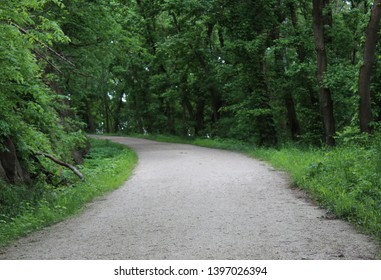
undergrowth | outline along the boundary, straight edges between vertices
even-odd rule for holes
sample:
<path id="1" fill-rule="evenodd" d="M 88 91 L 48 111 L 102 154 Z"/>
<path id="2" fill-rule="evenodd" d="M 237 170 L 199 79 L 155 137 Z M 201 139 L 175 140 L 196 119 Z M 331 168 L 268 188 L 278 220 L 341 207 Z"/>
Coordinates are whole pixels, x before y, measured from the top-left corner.
<path id="1" fill-rule="evenodd" d="M 16 186 L 6 185 L 3 181 L 0 186 L 0 246 L 3 246 L 15 239 L 30 232 L 55 223 L 61 220 L 80 211 L 86 203 L 101 195 L 118 187 L 129 177 L 137 161 L 137 157 L 135 153 L 124 145 L 118 144 L 103 140 L 90 139 L 92 148 L 86 157 L 83 166 L 80 167 L 81 172 L 85 175 L 86 181 L 80 181 L 72 177 L 69 173 L 65 175 L 70 183 L 64 186 L 56 187 L 47 184 L 42 181 L 37 181 L 33 188 L 21 185 Z"/>

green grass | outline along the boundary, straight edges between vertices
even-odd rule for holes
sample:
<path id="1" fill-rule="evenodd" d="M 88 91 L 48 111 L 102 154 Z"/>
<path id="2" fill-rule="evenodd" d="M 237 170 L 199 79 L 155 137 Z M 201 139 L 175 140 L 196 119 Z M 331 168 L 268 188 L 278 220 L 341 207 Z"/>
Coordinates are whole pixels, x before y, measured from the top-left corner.
<path id="1" fill-rule="evenodd" d="M 11 207 L 2 207 L 0 214 L 0 246 L 7 245 L 13 240 L 28 233 L 58 222 L 68 217 L 81 211 L 84 205 L 94 199 L 120 186 L 130 175 L 137 161 L 137 157 L 135 153 L 124 145 L 113 143 L 109 141 L 90 139 L 92 146 L 90 152 L 87 156 L 83 165 L 80 169 L 85 176 L 86 180 L 84 181 L 75 180 L 74 183 L 68 186 L 56 188 L 45 184 L 35 187 L 35 193 L 40 190 L 41 195 L 34 197 L 30 195 L 31 191 L 25 187 L 21 186 L 4 186 L 0 187 L 0 198 L 7 201 L 10 206 L 15 205 L 16 211 L 10 211 Z"/>
<path id="2" fill-rule="evenodd" d="M 252 157 L 269 162 L 276 168 L 288 172 L 292 180 L 293 185 L 306 190 L 312 198 L 329 212 L 342 219 L 350 221 L 361 230 L 374 236 L 377 240 L 381 242 L 381 137 L 376 137 L 365 142 L 344 144 L 335 148 L 299 147 L 291 144 L 278 148 L 261 148 L 235 140 L 211 139 L 200 139 L 182 138 L 167 136 L 144 136 L 147 138 L 159 141 L 187 143 L 207 147 L 231 150 L 245 153 Z"/>
<path id="3" fill-rule="evenodd" d="M 133 134 L 129 136 L 135 137 L 158 141 L 162 142 L 175 143 L 190 144 L 205 147 L 220 149 L 238 151 L 243 152 L 248 151 L 252 148 L 246 143 L 238 140 L 230 139 L 214 138 L 216 139 L 205 138 L 185 137 L 165 135 L 155 135 L 149 134 L 145 135 L 139 134 Z"/>

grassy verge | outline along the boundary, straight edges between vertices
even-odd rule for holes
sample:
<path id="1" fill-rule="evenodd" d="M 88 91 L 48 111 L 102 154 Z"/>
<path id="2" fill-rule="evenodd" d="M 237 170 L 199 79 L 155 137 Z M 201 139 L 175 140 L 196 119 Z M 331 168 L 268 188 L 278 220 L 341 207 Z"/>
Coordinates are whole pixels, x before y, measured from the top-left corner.
<path id="1" fill-rule="evenodd" d="M 291 176 L 294 183 L 302 188 L 306 189 L 315 200 L 330 212 L 335 214 L 338 217 L 349 221 L 365 232 L 374 236 L 379 241 L 381 241 L 381 188 L 380 151 L 376 144 L 366 148 L 361 146 L 344 146 L 328 150 L 321 150 L 315 149 L 303 150 L 292 148 L 287 148 L 278 150 L 262 151 L 253 151 L 252 155 L 266 160 L 270 162 L 276 167 L 286 170 Z"/>
<path id="2" fill-rule="evenodd" d="M 223 138 L 216 139 L 204 138 L 184 137 L 164 135 L 153 135 L 149 134 L 147 135 L 137 134 L 133 134 L 132 137 L 136 137 L 163 142 L 175 143 L 190 144 L 205 147 L 220 149 L 236 151 L 243 152 L 248 152 L 253 149 L 250 145 L 244 142 L 236 140 L 230 139 L 221 139 Z"/>
<path id="3" fill-rule="evenodd" d="M 312 198 L 331 213 L 342 219 L 350 221 L 363 231 L 374 236 L 377 240 L 381 242 L 381 137 L 375 137 L 367 142 L 347 144 L 332 149 L 324 148 L 304 148 L 293 145 L 285 146 L 277 149 L 271 148 L 258 148 L 242 142 L 233 140 L 221 140 L 180 138 L 168 136 L 145 136 L 145 138 L 161 141 L 187 143 L 207 147 L 231 150 L 242 152 L 256 158 L 267 161 L 276 168 L 286 171 L 290 174 L 293 184 L 306 190 Z"/>
<path id="4" fill-rule="evenodd" d="M 12 187 L 14 186 L 6 186 L 1 188 L 0 196 L 3 200 L 7 200 L 19 205 L 16 212 L 12 212 L 10 207 L 2 207 L 0 215 L 0 246 L 4 246 L 13 240 L 30 232 L 55 223 L 69 216 L 79 212 L 86 203 L 120 186 L 130 175 L 137 161 L 137 157 L 135 153 L 123 145 L 112 143 L 109 141 L 90 139 L 92 147 L 81 169 L 86 178 L 85 181 L 76 181 L 72 184 L 68 186 L 57 188 L 44 184 L 35 187 L 35 192 L 44 193 L 37 198 L 27 197 L 23 193 L 30 193 L 30 188 L 29 190 L 22 186 Z"/>

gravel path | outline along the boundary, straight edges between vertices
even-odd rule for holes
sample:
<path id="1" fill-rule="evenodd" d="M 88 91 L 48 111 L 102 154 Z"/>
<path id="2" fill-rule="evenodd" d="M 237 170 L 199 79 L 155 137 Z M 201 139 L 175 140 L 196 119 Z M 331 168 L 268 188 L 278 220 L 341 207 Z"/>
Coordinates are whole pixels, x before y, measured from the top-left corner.
<path id="1" fill-rule="evenodd" d="M 139 139 L 120 137 L 102 137 L 128 145 L 137 151 L 139 158 L 139 163 L 132 177 L 119 189 L 89 204 L 82 214 L 21 239 L 7 248 L 3 248 L 0 253 L 0 259 L 374 259 L 376 252 L 376 246 L 369 237 L 356 232 L 352 226 L 345 222 L 325 217 L 325 211 L 310 203 L 301 192 L 290 188 L 287 176 L 283 173 L 275 171 L 266 164 L 237 153 L 188 145 L 161 143 Z"/>

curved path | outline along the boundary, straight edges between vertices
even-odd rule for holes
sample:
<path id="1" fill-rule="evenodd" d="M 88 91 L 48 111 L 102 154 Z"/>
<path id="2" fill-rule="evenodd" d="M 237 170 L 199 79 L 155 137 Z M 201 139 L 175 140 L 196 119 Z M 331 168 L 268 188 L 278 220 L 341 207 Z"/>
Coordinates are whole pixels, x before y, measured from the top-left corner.
<path id="1" fill-rule="evenodd" d="M 139 139 L 120 137 L 102 137 L 131 146 L 138 153 L 139 163 L 132 177 L 119 189 L 102 198 L 90 203 L 82 214 L 21 239 L 8 248 L 3 249 L 0 255 L 0 259 L 373 259 L 376 253 L 376 246 L 369 237 L 358 233 L 346 222 L 325 218 L 325 211 L 310 203 L 300 191 L 290 189 L 287 175 L 275 171 L 265 164 L 240 154 L 221 150 L 202 148 L 188 145 L 161 143 Z"/>

